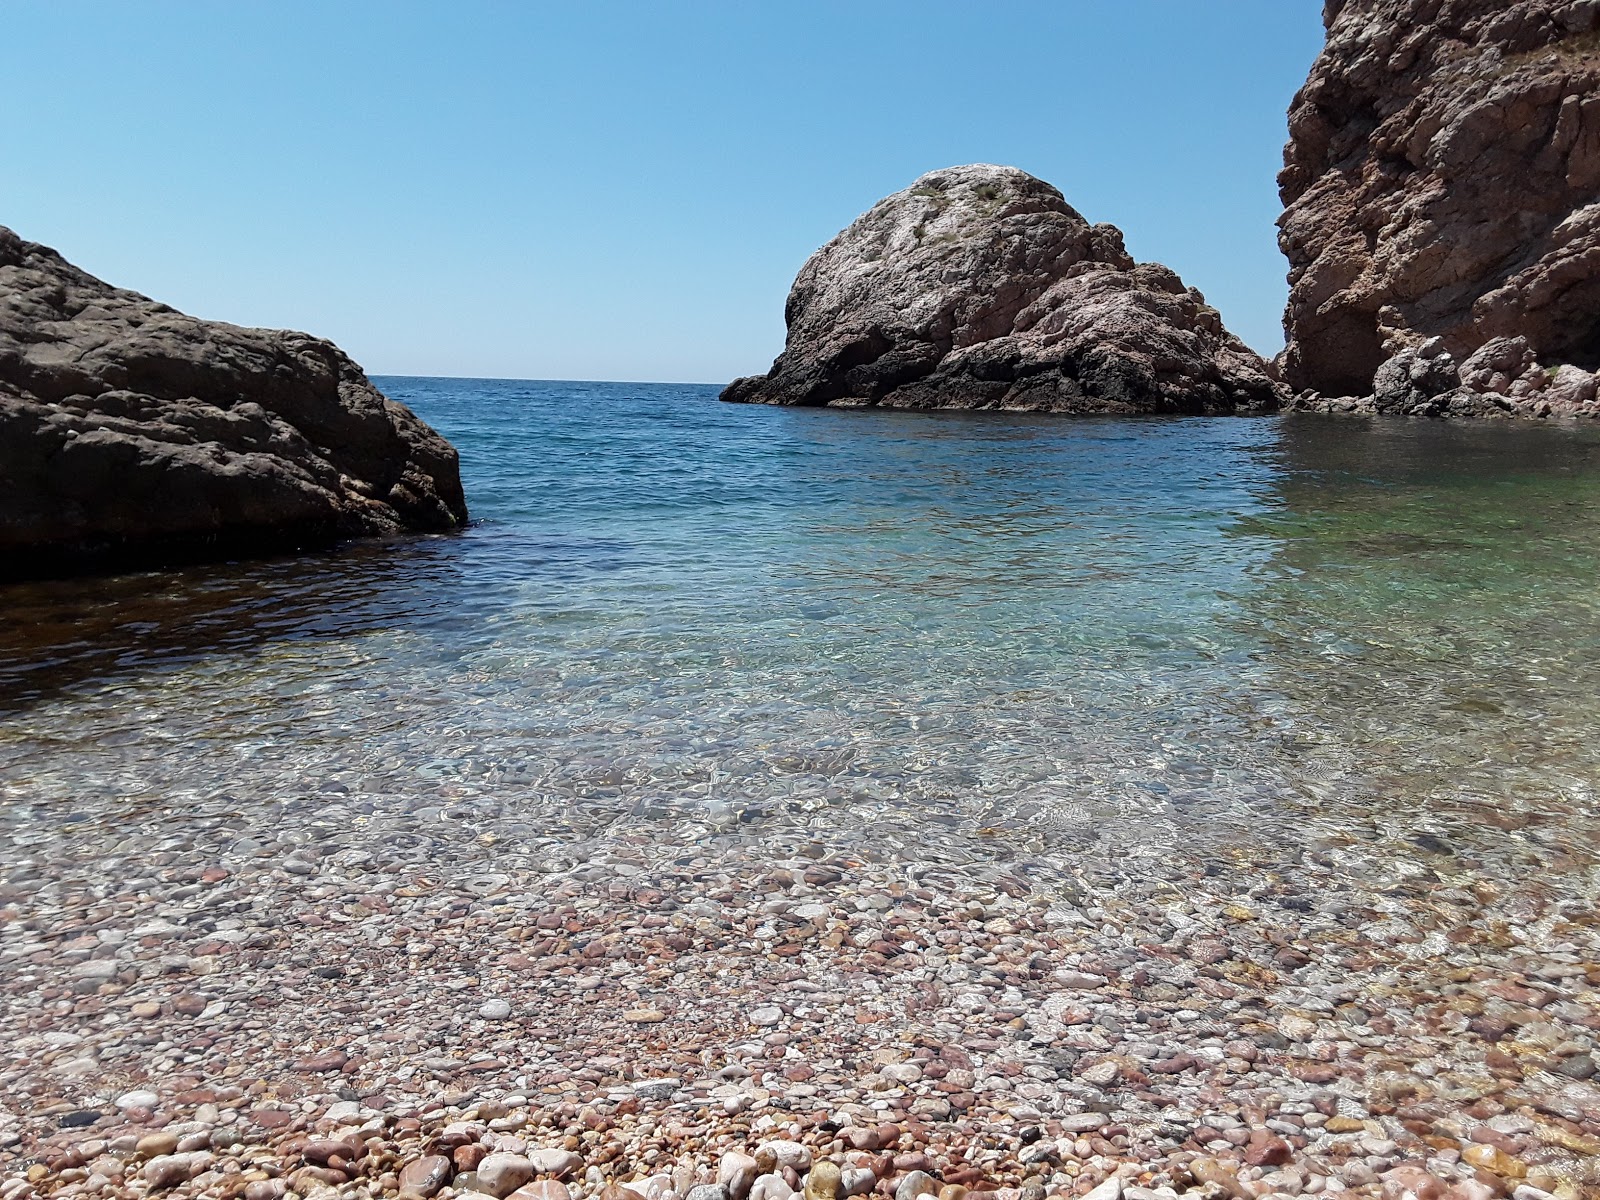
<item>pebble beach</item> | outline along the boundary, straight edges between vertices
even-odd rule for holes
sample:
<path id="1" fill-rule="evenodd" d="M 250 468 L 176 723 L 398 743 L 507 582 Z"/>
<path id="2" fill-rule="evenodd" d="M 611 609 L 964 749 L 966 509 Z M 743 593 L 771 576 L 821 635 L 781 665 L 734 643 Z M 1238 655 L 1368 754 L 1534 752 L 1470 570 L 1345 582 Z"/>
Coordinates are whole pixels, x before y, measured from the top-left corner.
<path id="1" fill-rule="evenodd" d="M 1144 861 L 1086 869 L 1066 884 L 977 891 L 924 886 L 915 872 L 828 853 L 779 862 L 711 860 L 667 872 L 615 860 L 546 877 L 340 870 L 303 846 L 274 861 L 198 863 L 163 854 L 97 881 L 40 886 L 43 858 L 9 864 L 0 893 L 7 1044 L 0 1065 L 0 1197 L 217 1196 L 514 1196 L 518 1200 L 733 1200 L 844 1196 L 1153 1197 L 1397 1196 L 1531 1199 L 1593 1195 L 1600 1115 L 1594 1046 L 1600 985 L 1594 908 L 1486 877 L 1450 886 L 1419 870 L 1412 886 L 1365 891 L 1338 853 L 1310 853 L 1279 870 Z"/>
<path id="2" fill-rule="evenodd" d="M 1596 914 L 1595 563 L 1590 443 L 1582 432 L 1528 431 L 1513 472 L 1476 430 L 1290 422 L 1101 423 L 888 417 L 720 407 L 705 389 L 386 380 L 462 448 L 485 519 L 457 539 L 0 594 L 12 639 L 0 655 L 0 1198 L 663 1200 L 916 1199 L 1382 1197 L 1386 1200 L 1583 1200 L 1600 1193 L 1600 914 Z M 770 478 L 829 480 L 801 517 Z"/>

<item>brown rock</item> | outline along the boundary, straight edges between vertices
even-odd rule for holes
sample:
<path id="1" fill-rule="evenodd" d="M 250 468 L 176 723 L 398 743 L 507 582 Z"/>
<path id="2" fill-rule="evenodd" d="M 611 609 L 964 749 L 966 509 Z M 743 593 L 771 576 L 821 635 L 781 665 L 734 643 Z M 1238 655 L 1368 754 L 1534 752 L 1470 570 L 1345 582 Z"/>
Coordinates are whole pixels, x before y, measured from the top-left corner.
<path id="1" fill-rule="evenodd" d="M 1330 0 L 1325 5 L 1326 45 L 1290 110 L 1290 138 L 1279 183 L 1284 205 L 1279 239 L 1291 265 L 1283 371 L 1291 386 L 1337 396 L 1367 396 L 1381 363 L 1438 335 L 1458 360 L 1495 337 L 1525 336 L 1541 362 L 1600 367 L 1600 204 L 1600 46 L 1595 5 L 1556 0 Z M 1580 397 L 1589 384 L 1573 381 Z"/>
<path id="2" fill-rule="evenodd" d="M 1204 1185 L 1211 1185 L 1220 1190 L 1222 1194 L 1242 1200 L 1254 1193 L 1247 1192 L 1238 1177 L 1235 1169 L 1214 1159 L 1201 1157 L 1193 1160 L 1189 1165 L 1189 1171 L 1195 1182 Z"/>
<path id="3" fill-rule="evenodd" d="M 336 346 L 306 334 L 249 329 L 195 319 L 130 291 L 117 289 L 67 263 L 56 252 L 0 227 L 0 571 L 12 578 L 323 544 L 343 538 L 456 528 L 466 520 L 455 449 L 404 407 L 384 397 Z"/>
<path id="4" fill-rule="evenodd" d="M 1462 1160 L 1471 1166 L 1483 1169 L 1503 1179 L 1520 1179 L 1527 1175 L 1526 1164 L 1493 1146 L 1479 1143 L 1469 1146 L 1462 1151 Z"/>
<path id="5" fill-rule="evenodd" d="M 319 1073 L 337 1071 L 343 1068 L 348 1059 L 346 1054 L 339 1050 L 330 1050 L 300 1060 L 294 1063 L 294 1069 L 301 1072 Z"/>
<path id="6" fill-rule="evenodd" d="M 1277 1166 L 1288 1162 L 1293 1152 L 1287 1141 L 1262 1129 L 1251 1130 L 1249 1140 L 1244 1149 L 1244 1161 L 1251 1166 Z"/>
<path id="7" fill-rule="evenodd" d="M 146 1135 L 138 1140 L 135 1151 L 142 1156 L 149 1158 L 173 1154 L 177 1149 L 179 1139 L 176 1134 L 163 1130 Z"/>
<path id="8" fill-rule="evenodd" d="M 333 1160 L 337 1159 L 347 1164 L 362 1156 L 363 1150 L 362 1146 L 353 1140 L 326 1138 L 310 1139 L 301 1150 L 302 1155 L 308 1163 L 327 1165 L 336 1165 Z"/>
<path id="9" fill-rule="evenodd" d="M 432 1155 L 408 1163 L 401 1171 L 399 1177 L 399 1191 L 402 1196 L 416 1197 L 422 1200 L 432 1197 L 451 1179 L 453 1172 L 451 1161 L 440 1155 Z"/>
<path id="10" fill-rule="evenodd" d="M 737 380 L 722 393 L 727 401 L 854 407 L 996 409 L 1069 413 L 1231 413 L 1275 410 L 1281 398 L 1264 362 L 1224 329 L 1216 310 L 1166 266 L 1134 263 L 1114 225 L 1090 225 L 1053 187 L 1015 168 L 978 164 L 932 172 L 872 208 L 810 258 L 797 276 L 786 305 L 786 347 L 766 375 Z"/>

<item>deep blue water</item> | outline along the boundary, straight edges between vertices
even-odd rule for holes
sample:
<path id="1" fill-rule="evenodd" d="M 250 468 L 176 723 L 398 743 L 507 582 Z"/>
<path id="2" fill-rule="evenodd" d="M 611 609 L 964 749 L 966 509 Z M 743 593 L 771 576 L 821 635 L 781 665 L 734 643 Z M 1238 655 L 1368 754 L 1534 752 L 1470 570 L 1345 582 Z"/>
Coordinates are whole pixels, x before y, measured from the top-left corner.
<path id="1" fill-rule="evenodd" d="M 715 387 L 387 378 L 379 381 L 458 445 L 474 524 L 458 535 L 352 547 L 328 555 L 0 590 L 3 793 L 12 830 L 181 810 L 215 816 L 239 831 L 302 818 L 380 830 L 393 853 L 473 861 L 485 854 L 559 861 L 645 838 L 666 858 L 759 842 L 918 858 L 973 872 L 1064 869 L 1076 856 L 1246 851 L 1354 839 L 1401 856 L 1424 833 L 1475 853 L 1536 862 L 1590 804 L 1600 758 L 1594 698 L 1600 691 L 1600 439 L 1588 429 L 1288 418 L 1135 420 L 770 409 L 717 404 Z"/>

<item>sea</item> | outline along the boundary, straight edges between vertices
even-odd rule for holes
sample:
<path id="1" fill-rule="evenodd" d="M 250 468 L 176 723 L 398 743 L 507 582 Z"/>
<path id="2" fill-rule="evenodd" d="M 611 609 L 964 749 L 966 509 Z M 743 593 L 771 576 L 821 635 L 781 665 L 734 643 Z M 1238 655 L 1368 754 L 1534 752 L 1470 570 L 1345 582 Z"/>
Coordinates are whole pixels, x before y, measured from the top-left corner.
<path id="1" fill-rule="evenodd" d="M 458 534 L 349 545 L 332 552 L 0 588 L 0 853 L 105 853 L 242 854 L 300 839 L 437 872 L 569 868 L 626 847 L 655 861 L 845 855 L 994 883 L 1068 876 L 1086 860 L 1271 859 L 1352 847 L 1376 883 L 1460 864 L 1525 878 L 1593 879 L 1600 773 L 1600 430 L 1564 425 L 1367 420 L 1327 417 L 1133 419 L 771 408 L 719 404 L 715 386 L 386 377 L 377 381 L 457 445 L 473 522 Z"/>

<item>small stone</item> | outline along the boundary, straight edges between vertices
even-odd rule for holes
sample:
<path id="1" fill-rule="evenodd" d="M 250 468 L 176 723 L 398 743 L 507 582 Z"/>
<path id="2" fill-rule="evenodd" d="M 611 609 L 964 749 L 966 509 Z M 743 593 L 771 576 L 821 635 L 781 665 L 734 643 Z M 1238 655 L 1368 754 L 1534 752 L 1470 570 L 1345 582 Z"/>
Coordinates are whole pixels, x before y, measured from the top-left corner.
<path id="1" fill-rule="evenodd" d="M 440 1155 L 433 1155 L 410 1162 L 399 1174 L 399 1191 L 402 1196 L 416 1197 L 425 1200 L 434 1196 L 453 1176 L 453 1165 L 449 1159 Z"/>
<path id="2" fill-rule="evenodd" d="M 789 1169 L 801 1174 L 810 1170 L 813 1162 L 812 1153 L 807 1147 L 791 1140 L 777 1139 L 761 1143 L 757 1148 L 755 1157 L 759 1163 L 764 1154 L 770 1154 L 776 1167 Z"/>
<path id="3" fill-rule="evenodd" d="M 664 1022 L 667 1016 L 659 1010 L 651 1009 L 635 1009 L 626 1011 L 622 1015 L 624 1021 L 636 1024 L 650 1024 Z"/>
<path id="4" fill-rule="evenodd" d="M 497 998 L 485 1002 L 478 1010 L 480 1017 L 489 1020 L 503 1020 L 509 1018 L 512 1012 L 511 1005 L 506 1000 Z"/>
<path id="5" fill-rule="evenodd" d="M 247 1184 L 243 1192 L 244 1200 L 282 1200 L 288 1190 L 288 1182 L 283 1179 L 258 1179 Z"/>
<path id="6" fill-rule="evenodd" d="M 134 1004 L 129 1008 L 130 1015 L 140 1019 L 148 1019 L 157 1017 L 162 1013 L 161 1005 L 153 1001 L 143 1001 Z"/>
<path id="7" fill-rule="evenodd" d="M 1240 1183 L 1236 1171 L 1213 1158 L 1198 1158 L 1191 1162 L 1188 1169 L 1195 1181 L 1203 1185 L 1212 1185 L 1228 1196 L 1242 1196 Z"/>
<path id="8" fill-rule="evenodd" d="M 1415 1165 L 1406 1164 L 1382 1173 L 1385 1196 L 1392 1192 L 1401 1197 L 1407 1197 L 1411 1200 L 1440 1200 L 1444 1197 L 1449 1185 L 1423 1168 Z"/>
<path id="9" fill-rule="evenodd" d="M 877 1182 L 877 1175 L 871 1168 L 846 1168 L 841 1171 L 840 1182 L 840 1195 L 846 1197 L 862 1195 L 871 1190 Z"/>
<path id="10" fill-rule="evenodd" d="M 531 1181 L 536 1173 L 553 1173 L 547 1170 L 541 1171 L 531 1159 L 515 1153 L 492 1153 L 482 1159 L 475 1170 L 478 1189 L 498 1198 L 506 1196 Z"/>
<path id="11" fill-rule="evenodd" d="M 685 1200 L 729 1200 L 729 1191 L 724 1185 L 717 1183 L 715 1184 L 701 1184 L 690 1189 Z"/>
<path id="12" fill-rule="evenodd" d="M 1505 1179 L 1523 1179 L 1527 1174 L 1527 1167 L 1521 1160 L 1506 1154 L 1496 1147 L 1485 1144 L 1473 1144 L 1462 1151 L 1462 1160 L 1472 1166 L 1481 1168 Z"/>
<path id="13" fill-rule="evenodd" d="M 205 1010 L 208 1003 L 205 997 L 194 993 L 184 993 L 174 998 L 172 1003 L 174 1011 L 180 1014 L 188 1016 L 200 1016 Z"/>
<path id="14" fill-rule="evenodd" d="M 212 1155 L 206 1154 L 173 1154 L 153 1158 L 144 1165 L 143 1178 L 152 1190 L 167 1188 L 188 1180 L 210 1163 Z"/>
<path id="15" fill-rule="evenodd" d="M 895 1189 L 894 1200 L 915 1200 L 922 1196 L 936 1196 L 941 1185 L 923 1170 L 914 1170 L 903 1177 Z"/>
<path id="16" fill-rule="evenodd" d="M 333 1049 L 304 1058 L 294 1063 L 294 1070 L 311 1073 L 327 1073 L 341 1070 L 348 1061 L 348 1056 L 341 1050 Z"/>
<path id="17" fill-rule="evenodd" d="M 174 1154 L 178 1146 L 178 1138 L 176 1134 L 164 1130 L 152 1133 L 140 1138 L 136 1146 L 136 1152 L 143 1157 L 150 1158 Z"/>
<path id="18" fill-rule="evenodd" d="M 775 1173 L 761 1174 L 754 1182 L 748 1200 L 790 1200 L 796 1193 L 783 1176 Z"/>
<path id="19" fill-rule="evenodd" d="M 1288 1143 L 1281 1138 L 1262 1129 L 1252 1131 L 1244 1151 L 1245 1162 L 1251 1166 L 1277 1166 L 1288 1162 L 1293 1152 Z"/>
<path id="20" fill-rule="evenodd" d="M 1316 1038 L 1317 1026 L 1315 1022 L 1307 1018 L 1296 1015 L 1289 1015 L 1278 1022 L 1279 1031 L 1287 1038 L 1293 1041 L 1308 1042 Z"/>
<path id="21" fill-rule="evenodd" d="M 335 1158 L 348 1162 L 360 1157 L 361 1147 L 353 1141 L 331 1138 L 317 1138 L 307 1142 L 301 1154 L 309 1163 L 327 1165 Z"/>
<path id="22" fill-rule="evenodd" d="M 753 1184 L 759 1172 L 755 1158 L 738 1152 L 730 1151 L 722 1155 L 718 1168 L 717 1183 L 725 1187 L 732 1200 L 747 1200 Z"/>
<path id="23" fill-rule="evenodd" d="M 565 1179 L 579 1172 L 583 1165 L 583 1158 L 576 1152 L 558 1148 L 532 1151 L 527 1156 L 534 1173 Z"/>
<path id="24" fill-rule="evenodd" d="M 660 1078 L 635 1082 L 632 1089 L 635 1095 L 641 1099 L 654 1101 L 670 1099 L 680 1087 L 680 1081 L 674 1078 Z"/>
<path id="25" fill-rule="evenodd" d="M 125 1110 L 137 1108 L 148 1109 L 155 1109 L 159 1103 L 159 1096 L 155 1092 L 147 1090 L 134 1090 L 121 1094 L 115 1102 L 117 1108 Z"/>
<path id="26" fill-rule="evenodd" d="M 1084 1133 L 1096 1131 L 1109 1123 L 1109 1117 L 1104 1113 L 1084 1112 L 1064 1117 L 1061 1122 L 1062 1128 L 1068 1133 Z"/>
<path id="27" fill-rule="evenodd" d="M 843 1131 L 842 1136 L 852 1149 L 859 1151 L 876 1151 L 882 1146 L 882 1140 L 876 1127 L 851 1127 Z"/>
<path id="28" fill-rule="evenodd" d="M 1095 1187 L 1084 1196 L 1082 1200 L 1119 1200 L 1123 1193 L 1122 1182 L 1120 1178 L 1114 1175 Z"/>
<path id="29" fill-rule="evenodd" d="M 771 1005 L 754 1008 L 749 1014 L 751 1022 L 759 1027 L 770 1027 L 778 1025 L 782 1021 L 783 1015 L 781 1008 Z"/>
<path id="30" fill-rule="evenodd" d="M 1078 1077 L 1089 1084 L 1102 1088 L 1107 1088 L 1115 1084 L 1121 1077 L 1121 1069 L 1118 1063 L 1112 1060 L 1104 1060 L 1090 1066 L 1078 1073 Z"/>
<path id="31" fill-rule="evenodd" d="M 804 1189 L 804 1200 L 837 1200 L 841 1184 L 841 1172 L 837 1165 L 827 1160 L 821 1160 L 813 1164 L 806 1178 Z"/>

